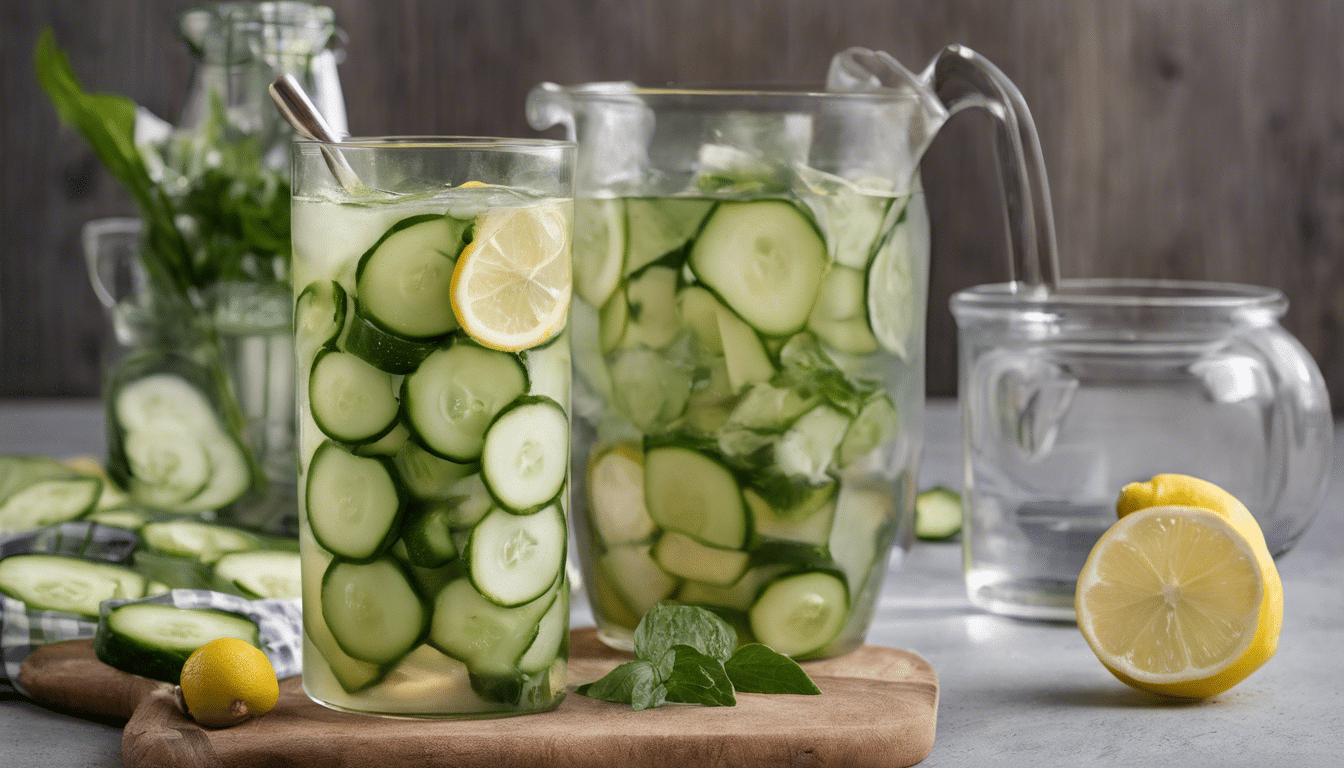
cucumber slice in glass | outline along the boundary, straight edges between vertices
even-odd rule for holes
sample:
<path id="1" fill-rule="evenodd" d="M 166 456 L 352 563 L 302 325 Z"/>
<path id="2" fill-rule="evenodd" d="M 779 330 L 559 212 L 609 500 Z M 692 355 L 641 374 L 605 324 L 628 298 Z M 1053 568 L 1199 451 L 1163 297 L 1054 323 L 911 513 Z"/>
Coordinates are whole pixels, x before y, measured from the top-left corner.
<path id="1" fill-rule="evenodd" d="M 446 334 L 458 326 L 447 292 L 456 261 L 464 243 L 463 235 L 472 223 L 447 216 L 429 214 L 410 217 L 395 224 L 360 258 L 356 274 L 356 294 L 359 304 L 369 317 L 391 333 L 410 339 L 425 339 Z"/>
<path id="2" fill-rule="evenodd" d="M 470 462 L 479 458 L 488 426 L 504 407 L 528 391 L 529 384 L 525 368 L 515 354 L 486 349 L 471 343 L 458 341 L 429 355 L 418 368 L 404 378 L 401 404 L 406 421 L 418 443 L 437 455 L 458 462 Z"/>
<path id="3" fill-rule="evenodd" d="M 327 437 L 346 444 L 357 444 L 373 442 L 388 434 L 397 424 L 399 405 L 391 376 L 355 355 L 330 349 L 318 353 L 313 363 L 309 378 L 309 404 L 313 420 Z"/>
<path id="4" fill-rule="evenodd" d="M 676 446 L 652 448 L 645 454 L 645 503 L 653 520 L 662 528 L 683 533 L 707 544 L 725 549 L 741 549 L 749 538 L 750 526 L 741 491 L 731 472 L 717 461 L 694 450 Z"/>
<path id="5" fill-rule="evenodd" d="M 343 651 L 353 658 L 373 664 L 384 665 L 396 662 L 422 641 L 428 627 L 428 612 L 400 565 L 393 558 L 383 558 L 363 565 L 334 559 L 322 579 L 320 598 L 322 615 L 332 635 Z"/>
<path id="6" fill-rule="evenodd" d="M 574 291 L 580 299 L 595 307 L 600 307 L 611 297 L 622 276 L 626 245 L 625 202 L 619 199 L 577 198 L 574 203 L 573 278 Z"/>
<path id="7" fill-rule="evenodd" d="M 501 412 L 487 430 L 481 457 L 482 476 L 493 497 L 511 511 L 526 512 L 557 498 L 567 476 L 569 452 L 569 422 L 564 410 L 553 399 L 537 396 L 527 396 L 520 399 Z"/>
<path id="8" fill-rule="evenodd" d="M 393 479 L 391 462 L 384 457 L 361 457 L 353 455 L 335 443 L 326 441 L 316 450 L 308 468 L 305 505 L 310 528 L 318 543 L 337 556 L 356 562 L 369 562 L 379 557 L 396 539 L 403 510 L 403 501 L 399 488 Z"/>
<path id="9" fill-rule="evenodd" d="M 819 650 L 836 637 L 846 622 L 849 612 L 849 598 L 844 578 L 825 570 L 782 576 L 765 587 L 749 611 L 751 630 L 758 641 L 785 655 L 797 657 Z"/>
<path id="10" fill-rule="evenodd" d="M 516 515 L 498 508 L 486 515 L 472 530 L 466 553 L 472 583 L 475 589 L 491 601 L 502 606 L 513 607 L 535 600 L 556 582 L 564 566 L 566 547 L 566 529 L 564 516 L 559 505 L 551 505 L 531 515 Z"/>

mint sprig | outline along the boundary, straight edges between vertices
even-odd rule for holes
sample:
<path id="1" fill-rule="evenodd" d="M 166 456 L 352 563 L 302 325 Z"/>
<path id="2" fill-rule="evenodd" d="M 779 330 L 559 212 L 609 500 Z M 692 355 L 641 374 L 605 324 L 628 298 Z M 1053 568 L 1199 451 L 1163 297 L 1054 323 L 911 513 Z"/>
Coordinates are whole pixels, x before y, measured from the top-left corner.
<path id="1" fill-rule="evenodd" d="M 646 613 L 634 632 L 635 660 L 622 664 L 597 681 L 577 687 L 578 694 L 631 706 L 636 711 L 660 706 L 666 702 L 721 706 L 735 706 L 735 691 L 772 694 L 776 693 L 814 695 L 822 692 L 795 661 L 757 642 L 737 648 L 737 633 L 728 623 L 710 611 L 698 607 L 660 604 Z"/>

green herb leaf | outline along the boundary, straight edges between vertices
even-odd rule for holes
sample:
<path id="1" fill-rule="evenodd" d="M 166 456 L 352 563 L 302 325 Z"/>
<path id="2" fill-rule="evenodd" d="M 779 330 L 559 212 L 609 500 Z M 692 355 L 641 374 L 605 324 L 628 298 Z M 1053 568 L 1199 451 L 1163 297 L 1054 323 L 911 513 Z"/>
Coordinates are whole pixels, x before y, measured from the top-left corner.
<path id="1" fill-rule="evenodd" d="M 669 649 L 668 654 L 674 657 L 673 671 L 665 682 L 668 701 L 711 706 L 734 706 L 736 702 L 733 692 L 733 685 L 720 660 L 704 654 L 687 645 L 678 644 Z"/>
<path id="2" fill-rule="evenodd" d="M 722 662 L 730 658 L 737 644 L 736 632 L 728 623 L 708 610 L 693 606 L 658 604 L 646 613 L 635 630 L 633 641 L 637 658 L 649 660 L 661 660 L 674 645 L 683 644 Z"/>
<path id="3" fill-rule="evenodd" d="M 750 643 L 739 648 L 723 666 L 726 673 L 736 690 L 743 692 L 773 694 L 796 694 L 813 695 L 822 693 L 796 661 L 760 643 Z"/>
<path id="4" fill-rule="evenodd" d="M 635 711 L 660 706 L 666 699 L 667 691 L 654 666 L 647 661 L 637 660 L 622 664 L 595 682 L 580 686 L 575 690 L 582 695 L 611 702 L 630 704 Z"/>

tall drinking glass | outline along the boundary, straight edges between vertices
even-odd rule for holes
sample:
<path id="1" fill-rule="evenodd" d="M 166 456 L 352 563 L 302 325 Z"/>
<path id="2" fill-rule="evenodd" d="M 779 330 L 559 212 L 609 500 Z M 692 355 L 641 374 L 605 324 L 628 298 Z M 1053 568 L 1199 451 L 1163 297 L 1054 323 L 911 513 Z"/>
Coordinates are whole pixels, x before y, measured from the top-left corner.
<path id="1" fill-rule="evenodd" d="M 298 363 L 305 690 L 315 701 L 336 709 L 401 716 L 480 717 L 543 711 L 557 706 L 565 694 L 569 592 L 566 572 L 570 357 L 566 330 L 569 306 L 572 145 L 552 141 L 466 138 L 353 139 L 338 150 L 359 179 L 341 186 L 326 147 L 309 141 L 296 144 L 292 182 L 296 349 Z"/>

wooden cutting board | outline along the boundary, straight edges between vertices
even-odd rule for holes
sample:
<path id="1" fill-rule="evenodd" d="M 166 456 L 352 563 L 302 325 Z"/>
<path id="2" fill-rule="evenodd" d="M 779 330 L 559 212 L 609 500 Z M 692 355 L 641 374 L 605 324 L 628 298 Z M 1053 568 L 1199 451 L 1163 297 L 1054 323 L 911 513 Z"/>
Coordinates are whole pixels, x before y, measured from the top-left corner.
<path id="1" fill-rule="evenodd" d="M 721 766 L 910 766 L 924 759 L 933 747 L 938 699 L 938 681 L 933 667 L 913 652 L 868 645 L 844 657 L 803 664 L 823 692 L 820 696 L 738 694 L 735 708 L 672 705 L 641 712 L 571 693 L 573 686 L 596 679 L 630 657 L 605 647 L 590 627 L 572 632 L 569 697 L 553 712 L 489 720 L 417 720 L 355 715 L 327 709 L 305 696 L 298 676 L 281 681 L 279 705 L 266 716 L 229 729 L 204 729 L 178 711 L 171 686 L 119 671 L 96 659 L 90 640 L 62 642 L 39 649 L 23 665 L 19 681 L 38 703 L 82 716 L 126 721 L 121 754 L 127 768 L 189 767 L 394 768 L 515 768 L 582 768 Z"/>

